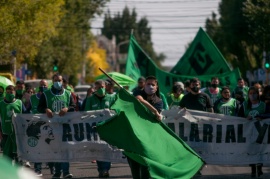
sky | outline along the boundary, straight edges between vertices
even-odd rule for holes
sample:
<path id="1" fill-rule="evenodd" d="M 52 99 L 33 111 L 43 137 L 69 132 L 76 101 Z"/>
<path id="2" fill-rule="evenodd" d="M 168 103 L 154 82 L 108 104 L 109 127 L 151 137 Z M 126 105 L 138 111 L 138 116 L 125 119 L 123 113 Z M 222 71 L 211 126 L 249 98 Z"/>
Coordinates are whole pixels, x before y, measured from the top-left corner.
<path id="1" fill-rule="evenodd" d="M 201 26 L 204 29 L 206 19 L 211 17 L 212 12 L 218 13 L 218 6 L 221 0 L 112 0 L 105 5 L 104 12 L 110 10 L 112 18 L 113 16 L 120 11 L 121 15 L 124 8 L 126 5 L 130 10 L 135 8 L 137 13 L 137 20 L 141 19 L 142 17 L 146 17 L 149 23 L 147 27 L 151 27 L 152 31 L 152 40 L 154 47 L 155 52 L 160 53 L 164 53 L 167 57 L 161 65 L 171 67 L 177 63 L 184 53 L 188 44 L 193 40 Z M 103 23 L 104 15 L 95 18 L 91 21 L 92 31 L 94 35 L 101 34 L 100 28 L 103 28 Z"/>

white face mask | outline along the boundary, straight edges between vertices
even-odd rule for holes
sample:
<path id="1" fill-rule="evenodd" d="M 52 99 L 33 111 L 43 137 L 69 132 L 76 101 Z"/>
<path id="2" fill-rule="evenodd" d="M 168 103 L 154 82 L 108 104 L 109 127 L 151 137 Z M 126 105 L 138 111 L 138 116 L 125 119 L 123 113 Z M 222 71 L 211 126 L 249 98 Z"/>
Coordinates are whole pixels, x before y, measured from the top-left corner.
<path id="1" fill-rule="evenodd" d="M 150 85 L 145 85 L 144 89 L 145 91 L 148 95 L 152 95 L 153 94 L 157 91 L 156 86 Z"/>

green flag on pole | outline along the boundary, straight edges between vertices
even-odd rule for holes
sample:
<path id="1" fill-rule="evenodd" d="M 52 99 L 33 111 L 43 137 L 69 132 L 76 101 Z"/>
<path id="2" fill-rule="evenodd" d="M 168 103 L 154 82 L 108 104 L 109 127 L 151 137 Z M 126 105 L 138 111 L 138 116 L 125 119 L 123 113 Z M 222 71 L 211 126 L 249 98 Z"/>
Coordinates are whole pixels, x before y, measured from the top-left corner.
<path id="1" fill-rule="evenodd" d="M 187 50 L 176 65 L 171 69 L 171 73 L 172 73 L 180 75 L 186 75 L 193 76 L 204 75 L 219 74 L 231 71 L 231 70 L 228 64 L 214 43 L 204 30 L 200 28 L 196 36 Z"/>
<path id="2" fill-rule="evenodd" d="M 123 89 L 121 89 L 117 95 L 117 99 L 115 103 L 111 108 L 116 110 L 118 114 L 112 118 L 98 125 L 97 130 L 101 138 L 110 144 L 124 150 L 124 154 L 141 164 L 147 166 L 149 169 L 150 174 L 152 178 L 158 178 L 162 179 L 167 178 L 177 178 L 190 179 L 202 167 L 204 162 L 202 160 L 194 151 L 163 123 L 157 121 L 154 115 L 133 96 Z"/>
<path id="3" fill-rule="evenodd" d="M 144 76 L 146 77 L 152 75 L 158 79 L 160 92 L 161 91 L 164 95 L 171 91 L 171 89 L 175 81 L 181 81 L 183 82 L 194 77 L 196 77 L 200 79 L 202 87 L 206 87 L 207 82 L 213 77 L 218 77 L 220 81 L 220 86 L 229 86 L 232 90 L 237 84 L 237 79 L 241 76 L 238 68 L 230 72 L 229 67 L 226 72 L 222 73 L 203 74 L 199 75 L 194 75 L 190 74 L 184 75 L 179 75 L 163 71 L 163 70 L 159 69 L 147 54 L 143 50 L 137 42 L 134 36 L 131 35 L 130 39 L 128 55 L 127 60 L 126 70 L 126 74 L 132 78 L 137 81 L 140 76 Z M 223 62 L 226 68 L 228 67 L 226 62 L 223 58 Z M 223 65 L 220 61 L 219 66 Z M 186 68 L 181 69 L 184 71 Z M 219 67 L 214 68 L 218 69 Z M 191 64 L 187 64 L 188 66 Z"/>

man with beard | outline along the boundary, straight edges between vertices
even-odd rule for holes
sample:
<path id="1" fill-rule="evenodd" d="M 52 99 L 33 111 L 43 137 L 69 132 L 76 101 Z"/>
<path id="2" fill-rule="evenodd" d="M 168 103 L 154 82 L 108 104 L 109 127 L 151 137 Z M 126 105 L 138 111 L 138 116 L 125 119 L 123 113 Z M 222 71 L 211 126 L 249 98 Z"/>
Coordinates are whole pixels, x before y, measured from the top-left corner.
<path id="1" fill-rule="evenodd" d="M 201 84 L 198 78 L 194 78 L 190 80 L 190 85 L 191 91 L 183 97 L 179 104 L 181 108 L 186 108 L 188 109 L 202 111 L 213 112 L 213 105 L 211 101 L 209 96 L 207 94 L 200 91 L 201 85 Z"/>

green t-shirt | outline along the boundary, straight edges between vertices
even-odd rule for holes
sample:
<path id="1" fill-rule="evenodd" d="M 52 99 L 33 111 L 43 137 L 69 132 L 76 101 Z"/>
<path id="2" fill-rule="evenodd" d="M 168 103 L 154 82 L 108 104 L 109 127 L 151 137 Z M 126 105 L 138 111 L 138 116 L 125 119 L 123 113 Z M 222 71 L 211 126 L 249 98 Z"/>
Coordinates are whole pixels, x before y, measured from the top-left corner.
<path id="1" fill-rule="evenodd" d="M 214 112 L 217 113 L 231 116 L 235 116 L 238 114 L 236 114 L 238 106 L 237 104 L 237 100 L 233 98 L 232 99 L 231 97 L 229 101 L 225 102 L 221 100 L 216 101 L 214 105 Z"/>
<path id="2" fill-rule="evenodd" d="M 12 117 L 13 113 L 22 113 L 22 101 L 18 99 L 15 100 L 15 101 L 11 103 L 6 103 L 3 99 L 0 103 L 0 113 L 1 117 L 2 127 L 3 134 L 11 135 L 10 134 L 14 131 L 12 123 Z"/>
<path id="3" fill-rule="evenodd" d="M 37 95 L 38 94 L 35 94 L 30 97 L 31 108 L 31 112 L 32 114 L 36 114 L 39 113 L 37 109 L 39 102 L 40 97 L 39 99 Z"/>
<path id="4" fill-rule="evenodd" d="M 98 110 L 108 108 L 112 107 L 111 106 L 114 102 L 116 98 L 116 95 L 109 95 L 107 94 L 102 98 L 97 97 L 94 93 L 93 95 L 92 95 L 86 99 L 85 107 L 84 111 L 94 110 Z"/>
<path id="5" fill-rule="evenodd" d="M 264 114 L 266 109 L 266 104 L 264 102 L 260 101 L 261 102 L 257 104 L 259 105 L 252 106 L 251 109 L 248 109 L 247 106 L 248 102 L 246 101 L 244 101 L 243 104 L 244 109 L 244 113 L 245 117 L 251 116 L 253 118 L 258 115 L 260 114 Z"/>
<path id="6" fill-rule="evenodd" d="M 53 112 L 58 112 L 62 109 L 64 108 L 68 108 L 69 106 L 70 101 L 70 97 L 71 93 L 67 90 L 64 89 L 63 93 L 60 95 L 56 95 L 52 93 L 51 88 L 50 90 L 46 90 L 44 93 L 47 103 L 47 108 L 48 108 Z"/>

